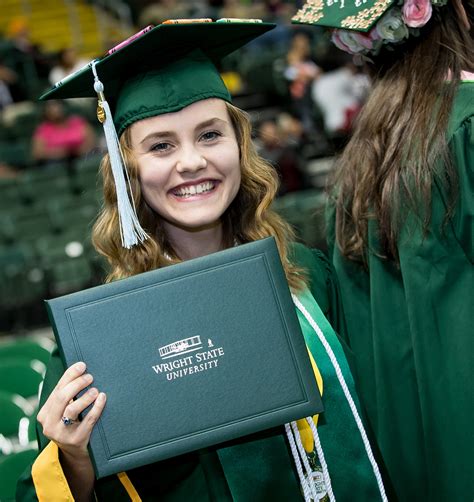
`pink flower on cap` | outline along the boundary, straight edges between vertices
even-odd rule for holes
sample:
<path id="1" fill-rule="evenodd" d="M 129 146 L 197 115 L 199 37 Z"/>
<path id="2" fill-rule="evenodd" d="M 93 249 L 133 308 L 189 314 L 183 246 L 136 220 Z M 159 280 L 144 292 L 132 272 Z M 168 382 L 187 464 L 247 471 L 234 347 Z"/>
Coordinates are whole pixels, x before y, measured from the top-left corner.
<path id="1" fill-rule="evenodd" d="M 332 42 L 340 49 L 351 54 L 356 54 L 368 52 L 373 48 L 373 40 L 366 34 L 353 31 L 335 29 L 332 34 Z"/>
<path id="2" fill-rule="evenodd" d="M 432 6 L 430 0 L 405 0 L 402 10 L 403 19 L 406 25 L 413 28 L 421 27 L 425 25 L 431 17 L 432 13 Z"/>

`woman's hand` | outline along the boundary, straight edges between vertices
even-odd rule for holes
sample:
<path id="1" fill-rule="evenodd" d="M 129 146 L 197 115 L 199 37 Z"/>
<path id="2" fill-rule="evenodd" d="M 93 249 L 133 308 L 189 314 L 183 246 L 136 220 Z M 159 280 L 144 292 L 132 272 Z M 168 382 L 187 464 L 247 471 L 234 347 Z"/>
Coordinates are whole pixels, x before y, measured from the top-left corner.
<path id="1" fill-rule="evenodd" d="M 76 500 L 90 500 L 93 493 L 94 474 L 87 448 L 92 430 L 99 418 L 104 408 L 106 400 L 105 394 L 92 387 L 80 397 L 74 401 L 75 396 L 93 382 L 92 375 L 85 373 L 86 365 L 82 362 L 78 362 L 67 369 L 41 409 L 38 414 L 37 419 L 43 428 L 43 434 L 58 445 L 60 452 L 60 460 L 72 493 Z M 92 407 L 82 421 L 78 420 L 78 415 L 93 403 Z"/>

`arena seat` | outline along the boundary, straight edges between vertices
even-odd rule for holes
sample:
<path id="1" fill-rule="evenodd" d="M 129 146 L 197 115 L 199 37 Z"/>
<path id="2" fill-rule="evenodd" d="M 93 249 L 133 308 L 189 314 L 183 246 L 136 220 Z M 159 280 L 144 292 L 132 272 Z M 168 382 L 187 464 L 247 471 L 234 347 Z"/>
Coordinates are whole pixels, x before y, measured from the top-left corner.
<path id="1" fill-rule="evenodd" d="M 20 395 L 0 390 L 0 407 L 1 411 L 0 416 L 0 434 L 7 438 L 11 438 L 19 442 L 19 428 L 21 419 L 32 415 L 33 409 L 31 405 Z"/>
<path id="2" fill-rule="evenodd" d="M 38 396 L 39 389 L 44 377 L 45 365 L 41 362 L 36 360 L 32 361 L 26 361 L 22 359 L 9 359 L 2 362 L 0 366 L 0 390 L 7 392 L 14 393 L 26 398 L 34 398 Z"/>
<path id="3" fill-rule="evenodd" d="M 305 190 L 307 191 L 294 192 L 287 194 L 275 200 L 273 207 L 294 229 L 298 238 L 303 242 L 310 247 L 316 247 L 324 249 L 326 245 L 325 240 L 325 231 L 324 210 L 327 199 L 326 192 L 319 190 Z"/>
<path id="4" fill-rule="evenodd" d="M 94 275 L 88 255 L 88 251 L 90 240 L 87 234 L 88 229 L 81 227 L 76 229 L 70 228 L 68 232 L 54 236 L 45 236 L 38 240 L 37 247 L 41 267 L 45 272 L 49 295 L 52 297 L 80 290 L 90 286 L 93 282 Z"/>
<path id="5" fill-rule="evenodd" d="M 0 458 L 0 500 L 3 502 L 15 501 L 16 484 L 18 479 L 29 464 L 33 462 L 38 453 L 36 448 L 30 448 L 23 451 L 8 455 Z"/>
<path id="6" fill-rule="evenodd" d="M 34 360 L 39 360 L 45 364 L 49 361 L 51 353 L 55 347 L 55 343 L 51 340 L 47 338 L 33 338 L 29 337 L 28 339 L 15 339 L 11 341 L 0 344 L 0 365 L 4 360 L 17 359 L 29 361 Z"/>

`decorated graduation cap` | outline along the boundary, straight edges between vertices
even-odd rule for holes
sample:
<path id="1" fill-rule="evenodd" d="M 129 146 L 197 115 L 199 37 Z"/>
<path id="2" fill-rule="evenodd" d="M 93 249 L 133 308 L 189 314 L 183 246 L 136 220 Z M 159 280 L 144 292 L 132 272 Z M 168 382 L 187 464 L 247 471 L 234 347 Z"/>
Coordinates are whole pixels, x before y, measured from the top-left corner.
<path id="1" fill-rule="evenodd" d="M 256 20 L 225 20 L 214 22 L 210 20 L 177 20 L 167 22 L 155 27 L 150 26 L 110 50 L 105 57 L 91 61 L 82 69 L 60 81 L 39 99 L 43 100 L 98 96 L 98 119 L 103 124 L 116 190 L 122 242 L 123 247 L 130 248 L 146 239 L 147 235 L 141 226 L 128 191 L 129 181 L 120 146 L 119 139 L 124 130 L 138 120 L 178 111 L 195 102 L 210 98 L 218 98 L 231 102 L 231 96 L 220 76 L 217 66 L 221 59 L 274 27 L 274 25 Z"/>
<path id="2" fill-rule="evenodd" d="M 378 54 L 383 47 L 401 43 L 411 35 L 419 35 L 419 30 L 430 20 L 433 10 L 446 5 L 448 0 L 427 0 L 422 2 L 415 0 L 308 0 L 292 19 L 294 24 L 310 24 L 333 28 L 332 41 L 337 47 L 346 52 L 364 57 Z"/>
<path id="3" fill-rule="evenodd" d="M 308 0 L 292 19 L 293 23 L 312 24 L 335 28 L 339 28 L 354 29 L 367 32 L 396 0 Z"/>

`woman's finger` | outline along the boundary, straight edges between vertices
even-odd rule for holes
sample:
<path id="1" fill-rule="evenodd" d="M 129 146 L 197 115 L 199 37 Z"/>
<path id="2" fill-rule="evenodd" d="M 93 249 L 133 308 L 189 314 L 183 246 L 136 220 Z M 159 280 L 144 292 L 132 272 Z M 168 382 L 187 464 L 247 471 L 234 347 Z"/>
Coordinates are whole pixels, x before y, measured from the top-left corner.
<path id="1" fill-rule="evenodd" d="M 81 361 L 74 364 L 65 371 L 46 401 L 38 413 L 38 421 L 43 424 L 49 417 L 52 410 L 55 414 L 54 420 L 57 418 L 57 406 L 54 405 L 58 397 L 58 392 L 71 382 L 83 375 L 86 370 L 86 365 Z M 75 396 L 71 396 L 71 399 Z"/>
<path id="2" fill-rule="evenodd" d="M 86 369 L 86 366 L 84 362 L 77 362 L 66 369 L 63 375 L 58 382 L 53 392 L 58 389 L 62 388 L 78 377 L 85 373 Z"/>
<path id="3" fill-rule="evenodd" d="M 84 411 L 88 406 L 92 404 L 97 397 L 99 392 L 96 388 L 92 388 L 85 392 L 82 396 L 76 400 L 69 403 L 64 410 L 63 416 L 73 420 L 77 420 L 80 413 Z"/>
<path id="4" fill-rule="evenodd" d="M 48 413 L 52 420 L 56 421 L 61 419 L 64 414 L 64 411 L 66 407 L 75 396 L 93 382 L 93 377 L 89 373 L 78 377 L 68 383 L 64 386 L 53 391 L 48 400 Z"/>
<path id="5" fill-rule="evenodd" d="M 97 397 L 92 408 L 83 419 L 80 423 L 77 429 L 77 436 L 84 440 L 88 442 L 90 435 L 95 424 L 96 424 L 102 413 L 106 403 L 106 394 L 101 391 Z"/>

